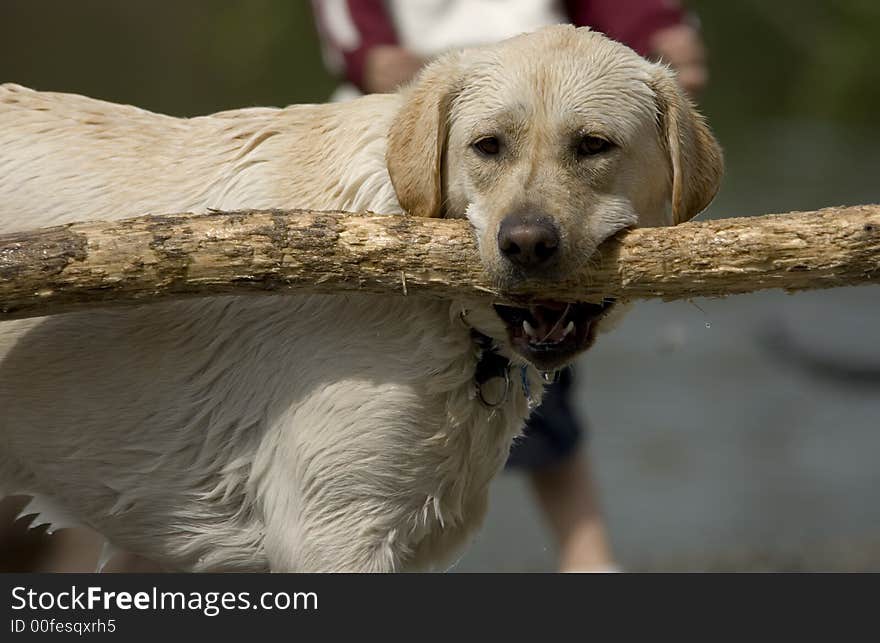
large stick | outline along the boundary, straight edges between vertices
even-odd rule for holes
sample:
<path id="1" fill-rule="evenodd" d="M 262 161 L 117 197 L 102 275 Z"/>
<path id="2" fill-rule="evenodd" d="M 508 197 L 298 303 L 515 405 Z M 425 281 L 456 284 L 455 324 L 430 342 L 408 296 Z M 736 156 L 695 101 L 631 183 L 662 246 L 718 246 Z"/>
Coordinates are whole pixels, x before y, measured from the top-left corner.
<path id="1" fill-rule="evenodd" d="M 219 294 L 360 292 L 457 298 L 478 296 L 517 302 L 532 295 L 545 299 L 583 301 L 604 297 L 675 299 L 743 293 L 770 288 L 801 290 L 880 282 L 880 205 L 866 205 L 790 214 L 693 222 L 670 228 L 634 229 L 605 244 L 598 258 L 581 272 L 550 283 L 534 281 L 513 292 L 500 293 L 482 270 L 475 241 L 466 221 L 299 211 L 250 211 L 196 215 L 147 216 L 122 221 L 77 223 L 29 232 L 0 235 L 0 320 L 56 314 L 81 309 Z"/>

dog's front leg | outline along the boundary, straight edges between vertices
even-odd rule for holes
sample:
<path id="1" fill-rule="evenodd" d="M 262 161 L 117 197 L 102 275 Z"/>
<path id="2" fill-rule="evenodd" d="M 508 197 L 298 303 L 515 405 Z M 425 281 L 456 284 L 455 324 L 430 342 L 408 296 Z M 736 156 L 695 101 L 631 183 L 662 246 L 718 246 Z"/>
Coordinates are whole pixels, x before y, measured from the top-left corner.
<path id="1" fill-rule="evenodd" d="M 384 533 L 366 527 L 343 508 L 327 511 L 300 506 L 291 495 L 277 494 L 273 501 L 265 505 L 265 529 L 264 546 L 271 572 L 359 572 L 388 573 L 399 571 L 401 567 L 396 531 L 392 529 Z"/>
<path id="2" fill-rule="evenodd" d="M 346 458 L 329 458 L 311 453 L 307 457 L 288 449 L 289 445 L 282 445 L 275 448 L 259 479 L 259 494 L 264 526 L 264 549 L 271 572 L 393 572 L 401 570 L 408 548 L 398 529 L 402 522 L 401 508 L 386 495 L 377 492 L 373 481 Z M 264 453 L 257 457 L 257 468 L 261 465 Z"/>

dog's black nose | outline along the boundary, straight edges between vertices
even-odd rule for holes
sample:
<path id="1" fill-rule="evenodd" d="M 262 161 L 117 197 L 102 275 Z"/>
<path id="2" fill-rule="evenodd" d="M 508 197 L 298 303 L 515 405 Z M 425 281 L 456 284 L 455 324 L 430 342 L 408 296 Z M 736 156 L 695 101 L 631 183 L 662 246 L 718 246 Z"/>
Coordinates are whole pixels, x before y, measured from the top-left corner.
<path id="1" fill-rule="evenodd" d="M 557 253 L 560 239 L 557 228 L 548 217 L 531 214 L 513 214 L 504 218 L 501 223 L 498 235 L 498 247 L 502 255 L 512 262 L 523 268 L 537 268 L 546 265 Z"/>

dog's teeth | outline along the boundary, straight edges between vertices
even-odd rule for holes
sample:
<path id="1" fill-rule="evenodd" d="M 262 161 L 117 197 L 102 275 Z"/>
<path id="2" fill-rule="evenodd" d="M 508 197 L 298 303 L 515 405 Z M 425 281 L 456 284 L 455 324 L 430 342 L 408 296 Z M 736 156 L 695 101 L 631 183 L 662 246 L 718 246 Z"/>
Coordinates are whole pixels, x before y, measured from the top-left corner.
<path id="1" fill-rule="evenodd" d="M 569 321 L 563 332 L 563 338 L 567 336 L 572 332 L 574 331 L 575 327 L 575 325 L 573 321 Z"/>
<path id="2" fill-rule="evenodd" d="M 532 337 L 537 337 L 537 332 L 530 324 L 527 320 L 523 320 L 523 328 L 526 334 Z"/>

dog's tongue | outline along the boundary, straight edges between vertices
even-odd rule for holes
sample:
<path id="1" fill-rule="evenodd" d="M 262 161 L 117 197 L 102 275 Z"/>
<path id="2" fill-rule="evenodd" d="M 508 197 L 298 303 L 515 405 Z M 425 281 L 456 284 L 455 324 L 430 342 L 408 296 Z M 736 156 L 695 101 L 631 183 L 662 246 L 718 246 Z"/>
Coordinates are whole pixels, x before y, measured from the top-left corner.
<path id="1" fill-rule="evenodd" d="M 535 337 L 542 342 L 550 343 L 562 341 L 572 330 L 569 326 L 570 322 L 564 318 L 570 307 L 566 304 L 555 302 L 542 302 L 529 307 L 529 313 L 535 321 L 534 332 Z"/>

